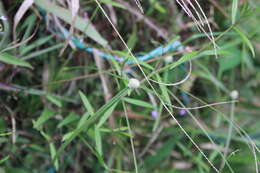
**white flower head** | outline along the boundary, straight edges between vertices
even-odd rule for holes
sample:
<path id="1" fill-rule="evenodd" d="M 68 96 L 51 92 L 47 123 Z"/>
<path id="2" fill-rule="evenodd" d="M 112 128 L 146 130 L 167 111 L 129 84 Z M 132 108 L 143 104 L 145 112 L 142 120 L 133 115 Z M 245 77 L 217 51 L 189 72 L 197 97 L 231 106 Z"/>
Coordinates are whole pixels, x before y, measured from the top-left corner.
<path id="1" fill-rule="evenodd" d="M 236 90 L 234 90 L 230 92 L 230 96 L 233 100 L 238 99 L 239 95 L 239 92 Z"/>
<path id="2" fill-rule="evenodd" d="M 168 64 L 173 62 L 173 56 L 166 56 L 164 59 L 165 63 Z"/>
<path id="3" fill-rule="evenodd" d="M 139 88 L 140 85 L 140 81 L 134 78 L 132 78 L 129 80 L 128 87 L 131 89 L 135 89 Z"/>
<path id="4" fill-rule="evenodd" d="M 7 17 L 5 16 L 0 16 L 0 20 L 2 20 L 6 21 L 7 19 Z"/>

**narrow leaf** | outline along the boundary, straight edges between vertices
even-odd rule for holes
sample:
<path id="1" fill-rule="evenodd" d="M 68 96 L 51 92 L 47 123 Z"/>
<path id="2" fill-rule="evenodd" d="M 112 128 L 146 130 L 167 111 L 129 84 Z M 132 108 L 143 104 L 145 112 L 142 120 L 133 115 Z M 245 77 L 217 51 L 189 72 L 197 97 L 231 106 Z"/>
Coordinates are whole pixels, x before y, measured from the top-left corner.
<path id="1" fill-rule="evenodd" d="M 55 156 L 57 152 L 55 148 L 55 146 L 53 142 L 51 142 L 51 137 L 47 134 L 42 131 L 41 132 L 41 133 L 48 142 L 49 144 L 50 151 L 51 157 L 54 162 L 55 169 L 58 170 L 59 168 L 59 164 L 58 160 L 56 160 L 54 161 Z"/>
<path id="2" fill-rule="evenodd" d="M 172 64 L 171 63 L 171 68 L 169 69 L 172 69 L 181 64 L 189 60 L 198 54 L 198 52 L 197 51 L 193 51 L 189 53 L 187 53 L 175 62 Z"/>
<path id="3" fill-rule="evenodd" d="M 129 90 L 128 88 L 125 88 L 122 90 L 115 96 L 109 102 L 103 106 L 92 116 L 85 122 L 84 126 L 81 127 L 74 130 L 68 135 L 66 137 L 65 143 L 63 143 L 58 152 L 56 156 L 55 155 L 55 159 L 63 152 L 66 147 L 67 146 L 71 143 L 73 139 L 79 135 L 83 130 L 85 130 L 89 129 L 91 125 L 97 121 L 104 113 L 106 111 L 113 105 L 117 102 L 121 100 L 123 96 L 124 97 L 127 94 Z"/>
<path id="4" fill-rule="evenodd" d="M 7 156 L 1 159 L 0 160 L 0 164 L 1 164 L 8 160 L 9 158 L 9 156 Z"/>
<path id="5" fill-rule="evenodd" d="M 85 113 L 84 114 L 79 121 L 77 125 L 77 128 L 79 128 L 83 127 L 85 123 L 90 116 L 91 115 L 87 112 Z"/>
<path id="6" fill-rule="evenodd" d="M 78 119 L 80 117 L 78 115 L 72 112 L 73 113 L 71 113 L 64 119 L 58 124 L 58 128 L 64 127 L 63 126 L 68 124 Z"/>
<path id="7" fill-rule="evenodd" d="M 70 132 L 69 132 L 64 135 L 63 136 L 62 141 L 65 141 L 69 139 L 73 136 L 75 130 L 74 130 Z"/>
<path id="8" fill-rule="evenodd" d="M 112 113 L 117 105 L 119 103 L 117 102 L 107 110 L 100 119 L 100 120 L 97 126 L 99 128 L 103 125 Z"/>
<path id="9" fill-rule="evenodd" d="M 94 110 L 86 96 L 82 93 L 84 92 L 79 91 L 79 94 L 82 100 L 87 111 L 92 115 L 94 114 Z"/>
<path id="10" fill-rule="evenodd" d="M 54 104 L 59 107 L 62 107 L 62 103 L 61 102 L 58 98 L 51 95 L 49 95 L 48 94 L 47 99 Z"/>
<path id="11" fill-rule="evenodd" d="M 105 4 L 112 5 L 112 6 L 120 8 L 125 9 L 125 6 L 120 3 L 110 0 L 100 0 L 100 2 Z"/>
<path id="12" fill-rule="evenodd" d="M 52 13 L 63 20 L 64 21 L 70 24 L 72 24 L 73 17 L 72 16 L 70 11 L 57 5 L 56 4 L 51 2 L 48 0 L 35 0 L 35 4 L 50 13 Z M 77 16 L 74 27 L 83 32 L 89 37 L 98 43 L 103 46 L 107 46 L 107 42 L 99 33 L 94 27 L 93 25 L 79 16 Z"/>
<path id="13" fill-rule="evenodd" d="M 125 101 L 128 103 L 142 107 L 150 108 L 153 109 L 154 108 L 153 105 L 144 101 L 139 100 L 130 98 L 124 98 L 124 102 Z"/>
<path id="14" fill-rule="evenodd" d="M 46 109 L 45 109 L 37 120 L 38 121 L 34 122 L 33 127 L 39 130 L 40 130 L 43 124 L 50 118 L 54 115 L 55 115 L 56 112 L 52 110 Z"/>
<path id="15" fill-rule="evenodd" d="M 14 34 L 16 30 L 16 28 L 19 22 L 22 18 L 26 12 L 34 2 L 34 0 L 24 0 L 22 4 L 15 15 L 14 20 Z"/>
<path id="16" fill-rule="evenodd" d="M 252 44 L 245 34 L 239 29 L 235 27 L 234 30 L 237 32 L 244 42 L 249 48 L 253 56 L 254 57 L 255 57 L 255 53 L 254 48 Z"/>
<path id="17" fill-rule="evenodd" d="M 44 44 L 50 40 L 55 36 L 51 35 L 50 36 L 44 37 L 39 39 L 35 41 L 29 45 L 28 46 L 24 46 L 20 51 L 20 55 L 24 55 L 32 50 L 37 47 L 39 47 Z"/>
<path id="18" fill-rule="evenodd" d="M 33 69 L 33 68 L 30 64 L 23 60 L 17 58 L 11 55 L 6 53 L 0 52 L 0 62 L 3 62 L 9 64 L 23 67 L 27 67 Z"/>
<path id="19" fill-rule="evenodd" d="M 96 125 L 95 128 L 95 137 L 96 149 L 99 155 L 102 156 L 103 155 L 102 152 L 102 141 L 100 131 L 98 127 Z"/>
<path id="20" fill-rule="evenodd" d="M 237 14 L 238 6 L 238 0 L 233 0 L 232 7 L 232 24 L 235 24 Z"/>

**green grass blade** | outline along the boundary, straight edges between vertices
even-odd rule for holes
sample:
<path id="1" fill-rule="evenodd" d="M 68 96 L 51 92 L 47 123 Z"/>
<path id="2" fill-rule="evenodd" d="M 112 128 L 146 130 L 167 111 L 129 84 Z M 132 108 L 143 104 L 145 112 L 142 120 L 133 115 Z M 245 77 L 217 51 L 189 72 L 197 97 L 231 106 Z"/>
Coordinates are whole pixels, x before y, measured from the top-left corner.
<path id="1" fill-rule="evenodd" d="M 106 121 L 111 115 L 118 103 L 117 101 L 116 103 L 109 108 L 100 119 L 100 121 L 98 123 L 97 127 L 100 128 Z"/>
<path id="2" fill-rule="evenodd" d="M 35 4 L 45 10 L 50 13 L 52 13 L 60 18 L 66 22 L 70 24 L 72 24 L 72 15 L 70 11 L 70 10 L 63 8 L 53 3 L 48 0 L 35 0 Z M 95 29 L 93 25 L 89 23 L 81 17 L 79 16 L 77 16 L 76 21 L 74 27 L 83 32 L 89 37 L 98 43 L 103 46 L 105 46 L 107 45 L 107 41 L 103 38 L 102 37 L 96 29 Z"/>
<path id="3" fill-rule="evenodd" d="M 62 152 L 63 152 L 66 147 L 67 146 L 84 130 L 86 130 L 90 128 L 90 126 L 103 116 L 106 111 L 117 102 L 121 100 L 121 98 L 125 96 L 128 93 L 129 89 L 130 88 L 125 88 L 122 90 L 115 96 L 106 104 L 99 109 L 93 116 L 86 120 L 86 121 L 83 126 L 80 127 L 71 132 L 71 134 L 67 137 L 65 141 L 61 146 L 55 157 L 56 160 L 58 158 L 61 153 Z"/>
<path id="4" fill-rule="evenodd" d="M 244 42 L 249 48 L 254 58 L 255 56 L 255 52 L 254 48 L 252 44 L 248 38 L 241 30 L 236 27 L 236 28 L 233 29 L 237 32 Z"/>
<path id="5" fill-rule="evenodd" d="M 232 18 L 231 16 L 232 20 L 232 24 L 234 25 L 236 21 L 237 12 L 238 8 L 238 0 L 233 0 L 232 7 Z"/>
<path id="6" fill-rule="evenodd" d="M 124 101 L 130 104 L 136 105 L 142 107 L 144 107 L 152 109 L 155 107 L 153 105 L 147 102 L 140 100 L 129 98 L 124 98 Z"/>
<path id="7" fill-rule="evenodd" d="M 41 132 L 41 133 L 48 142 L 49 143 L 49 147 L 51 156 L 52 161 L 53 159 L 55 169 L 58 170 L 59 170 L 59 164 L 58 160 L 54 160 L 54 158 L 57 152 L 55 146 L 53 142 L 51 142 L 51 137 L 47 134 L 42 131 Z"/>
<path id="8" fill-rule="evenodd" d="M 7 53 L 0 52 L 0 62 L 3 62 L 9 64 L 18 66 L 23 67 L 27 67 L 33 69 L 33 67 L 27 62 L 21 59 L 19 59 Z"/>
<path id="9" fill-rule="evenodd" d="M 46 98 L 55 105 L 61 108 L 62 107 L 62 103 L 60 99 L 56 97 L 51 95 L 47 95 L 47 97 Z"/>
<path id="10" fill-rule="evenodd" d="M 98 126 L 95 125 L 95 129 L 94 127 L 95 131 L 95 137 L 96 149 L 99 155 L 102 157 L 103 154 L 102 149 L 102 142 L 100 130 L 98 127 Z"/>
<path id="11" fill-rule="evenodd" d="M 94 110 L 90 103 L 88 99 L 84 94 L 83 92 L 79 91 L 79 96 L 80 94 L 81 99 L 83 102 L 86 109 L 89 113 L 89 114 L 94 115 Z"/>
<path id="12" fill-rule="evenodd" d="M 25 55 L 27 56 L 21 58 L 22 60 L 26 60 L 31 59 L 36 57 L 40 57 L 42 55 L 55 50 L 61 48 L 63 45 L 63 43 L 59 43 L 61 44 L 57 44 L 47 48 L 43 49 L 40 50 L 32 53 L 28 55 Z"/>
<path id="13" fill-rule="evenodd" d="M 39 39 L 35 41 L 29 45 L 28 46 L 24 46 L 20 51 L 20 54 L 23 55 L 24 55 L 37 47 L 38 47 L 46 43 L 54 37 L 53 35 L 49 35 L 51 36 L 44 37 Z"/>
<path id="14" fill-rule="evenodd" d="M 183 56 L 177 61 L 170 65 L 172 67 L 169 69 L 172 69 L 185 62 L 189 60 L 198 54 L 198 51 L 193 51 L 189 53 L 187 53 Z"/>
<path id="15" fill-rule="evenodd" d="M 0 164 L 1 164 L 8 160 L 10 156 L 7 156 L 1 159 L 0 160 Z"/>
<path id="16" fill-rule="evenodd" d="M 112 6 L 120 8 L 125 9 L 125 6 L 124 6 L 120 3 L 110 0 L 100 0 L 102 3 L 112 5 Z"/>
<path id="17" fill-rule="evenodd" d="M 77 120 L 78 120 L 79 116 L 76 114 L 72 112 L 70 114 L 58 124 L 58 128 L 60 128 L 68 124 Z"/>
<path id="18" fill-rule="evenodd" d="M 40 116 L 36 121 L 36 122 L 33 123 L 33 127 L 38 130 L 39 130 L 41 129 L 43 124 L 49 119 L 53 116 L 54 116 L 56 112 L 52 110 L 46 109 L 45 109 Z"/>

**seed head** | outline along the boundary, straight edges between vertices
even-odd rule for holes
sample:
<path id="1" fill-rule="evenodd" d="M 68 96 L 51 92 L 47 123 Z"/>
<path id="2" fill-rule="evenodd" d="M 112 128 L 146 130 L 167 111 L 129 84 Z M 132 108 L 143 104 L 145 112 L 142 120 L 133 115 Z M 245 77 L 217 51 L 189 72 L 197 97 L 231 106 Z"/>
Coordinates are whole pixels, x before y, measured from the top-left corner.
<path id="1" fill-rule="evenodd" d="M 237 90 L 233 90 L 232 92 L 231 90 L 230 96 L 233 100 L 238 99 L 239 95 L 238 91 Z"/>
<path id="2" fill-rule="evenodd" d="M 171 56 L 166 56 L 164 60 L 166 64 L 167 63 L 168 64 L 173 62 L 173 57 Z"/>
<path id="3" fill-rule="evenodd" d="M 140 85 L 140 81 L 134 78 L 132 78 L 129 80 L 128 87 L 131 89 L 135 89 L 139 88 Z"/>
<path id="4" fill-rule="evenodd" d="M 3 21 L 7 20 L 7 17 L 5 16 L 0 16 L 0 20 L 4 20 Z"/>

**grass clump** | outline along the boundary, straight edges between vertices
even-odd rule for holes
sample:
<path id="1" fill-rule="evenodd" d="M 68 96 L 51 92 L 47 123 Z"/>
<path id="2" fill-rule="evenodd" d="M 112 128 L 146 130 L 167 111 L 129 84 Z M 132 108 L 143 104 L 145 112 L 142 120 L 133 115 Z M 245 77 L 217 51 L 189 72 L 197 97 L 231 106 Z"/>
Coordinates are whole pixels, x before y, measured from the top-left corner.
<path id="1" fill-rule="evenodd" d="M 165 1 L 151 0 L 143 2 L 139 1 L 105 0 L 83 1 L 74 0 L 68 1 L 27 0 L 23 1 L 0 1 L 1 28 L 0 57 L 0 110 L 1 114 L 0 125 L 0 172 L 141 172 L 154 172 L 158 173 L 175 172 L 259 172 L 259 101 L 259 42 L 260 38 L 257 24 L 259 23 L 259 2 L 255 0 L 245 1 L 191 1 L 187 0 Z"/>

